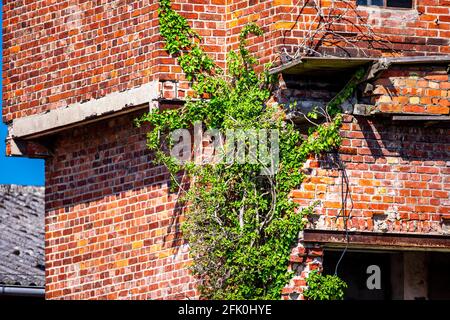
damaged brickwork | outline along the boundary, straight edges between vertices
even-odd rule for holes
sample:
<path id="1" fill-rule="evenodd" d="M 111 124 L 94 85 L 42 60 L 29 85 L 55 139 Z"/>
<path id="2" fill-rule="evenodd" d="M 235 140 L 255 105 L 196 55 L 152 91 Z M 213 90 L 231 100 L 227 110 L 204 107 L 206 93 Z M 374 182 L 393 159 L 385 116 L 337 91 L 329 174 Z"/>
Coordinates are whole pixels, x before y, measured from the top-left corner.
<path id="1" fill-rule="evenodd" d="M 448 128 L 427 128 L 396 124 L 391 124 L 381 121 L 371 121 L 361 117 L 346 116 L 341 132 L 344 139 L 338 155 L 342 162 L 348 179 L 348 185 L 352 203 L 347 204 L 351 217 L 348 222 L 348 228 L 360 231 L 401 232 L 415 232 L 445 234 L 445 220 L 450 212 L 449 191 L 450 174 L 448 163 L 450 141 Z M 332 155 L 326 155 L 321 159 L 311 159 L 304 170 L 308 172 L 308 177 L 299 190 L 293 191 L 293 198 L 304 206 L 315 199 L 320 199 L 322 204 L 310 218 L 311 228 L 343 230 L 343 217 L 338 218 L 342 205 L 341 191 L 347 187 L 342 184 L 340 167 L 331 159 Z"/>

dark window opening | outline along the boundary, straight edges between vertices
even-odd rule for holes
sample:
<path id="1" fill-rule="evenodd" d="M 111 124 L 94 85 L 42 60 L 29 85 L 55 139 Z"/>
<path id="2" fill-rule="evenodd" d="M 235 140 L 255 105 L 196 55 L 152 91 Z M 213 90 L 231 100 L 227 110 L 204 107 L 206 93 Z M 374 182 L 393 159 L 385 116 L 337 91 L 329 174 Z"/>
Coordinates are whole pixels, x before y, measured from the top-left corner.
<path id="1" fill-rule="evenodd" d="M 364 251 L 355 251 L 349 250 L 344 256 L 339 265 L 338 276 L 344 280 L 348 286 L 345 292 L 344 300 L 435 300 L 450 299 L 450 257 L 450 252 L 415 252 L 411 251 L 399 252 L 378 250 Z M 343 251 L 327 249 L 324 253 L 323 264 L 324 274 L 334 274 L 336 265 Z M 368 278 L 375 273 L 369 266 L 377 266 L 380 276 L 379 280 L 380 288 L 368 288 Z"/>
<path id="2" fill-rule="evenodd" d="M 387 8 L 396 8 L 409 9 L 413 8 L 413 0 L 357 0 L 357 5 L 362 6 L 377 6 Z"/>
<path id="3" fill-rule="evenodd" d="M 391 300 L 391 285 L 389 276 L 391 272 L 390 267 L 390 257 L 389 253 L 355 252 L 347 252 L 344 256 L 339 265 L 338 272 L 338 276 L 346 282 L 348 286 L 345 292 L 344 300 Z M 371 290 L 367 288 L 367 277 L 368 279 L 367 268 L 372 265 L 379 266 L 381 273 L 381 290 Z M 330 251 L 326 250 L 324 256 L 323 264 L 324 274 L 334 274 L 336 265 L 341 255 L 341 251 Z"/>

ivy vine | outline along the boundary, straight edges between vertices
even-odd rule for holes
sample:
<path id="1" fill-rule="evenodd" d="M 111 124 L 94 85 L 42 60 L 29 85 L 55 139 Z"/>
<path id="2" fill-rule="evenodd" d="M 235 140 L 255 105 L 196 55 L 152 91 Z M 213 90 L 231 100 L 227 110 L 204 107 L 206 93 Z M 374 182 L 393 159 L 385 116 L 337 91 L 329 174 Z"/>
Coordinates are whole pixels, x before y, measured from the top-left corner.
<path id="1" fill-rule="evenodd" d="M 347 287 L 346 283 L 336 275 L 328 275 L 322 276 L 317 270 L 313 270 L 308 276 L 307 280 L 308 288 L 304 293 L 304 297 L 311 300 L 342 300 L 344 297 L 344 291 Z"/>
<path id="2" fill-rule="evenodd" d="M 330 106 L 332 121 L 316 126 L 305 140 L 293 124 L 285 120 L 285 111 L 280 106 L 268 102 L 276 79 L 266 71 L 258 73 L 254 70 L 257 60 L 246 47 L 246 38 L 251 35 L 262 36 L 262 31 L 255 23 L 245 26 L 240 35 L 239 50 L 229 52 L 226 72 L 218 67 L 201 47 L 201 37 L 189 27 L 187 20 L 172 9 L 170 0 L 160 0 L 159 17 L 161 35 L 164 39 L 167 52 L 176 58 L 187 79 L 193 83 L 192 87 L 197 99 L 188 99 L 184 105 L 177 109 L 154 110 L 135 121 L 138 126 L 144 123 L 150 124 L 151 128 L 147 135 L 147 145 L 155 154 L 154 163 L 166 165 L 175 185 L 181 193 L 179 200 L 184 202 L 188 210 L 182 229 L 184 237 L 190 245 L 190 254 L 193 260 L 191 271 L 200 280 L 199 289 L 202 297 L 212 299 L 279 299 L 283 288 L 293 275 L 288 269 L 290 251 L 304 225 L 304 217 L 312 212 L 314 205 L 301 211 L 289 196 L 291 190 L 298 188 L 304 177 L 300 169 L 311 153 L 317 154 L 338 148 L 341 142 L 339 130 L 342 120 L 337 108 L 341 99 L 354 91 L 349 86 L 338 100 L 334 99 Z M 203 123 L 203 129 L 218 129 L 222 132 L 233 129 L 254 130 L 277 130 L 279 138 L 279 161 L 276 175 L 260 175 L 264 165 L 259 163 L 221 163 L 200 165 L 191 160 L 181 164 L 166 152 L 174 143 L 169 134 L 177 129 L 188 129 L 198 122 Z M 188 177 L 189 187 L 181 177 Z"/>

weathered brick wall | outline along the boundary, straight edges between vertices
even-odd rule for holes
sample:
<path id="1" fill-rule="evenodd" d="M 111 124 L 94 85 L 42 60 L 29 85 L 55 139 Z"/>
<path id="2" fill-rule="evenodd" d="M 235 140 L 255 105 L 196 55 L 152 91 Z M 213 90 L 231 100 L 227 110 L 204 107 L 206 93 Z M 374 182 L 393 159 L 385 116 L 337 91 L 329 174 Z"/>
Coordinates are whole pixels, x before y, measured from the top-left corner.
<path id="1" fill-rule="evenodd" d="M 362 117 L 346 116 L 342 129 L 343 143 L 339 153 L 348 179 L 348 184 L 344 182 L 350 189 L 345 213 L 350 215 L 347 228 L 359 231 L 412 232 L 441 234 L 446 233 L 442 226 L 450 211 L 450 173 L 448 160 L 450 156 L 450 129 L 434 125 L 429 127 L 418 124 L 390 123 L 390 120 L 372 120 Z M 342 202 L 342 180 L 339 165 L 325 158 L 309 160 L 304 169 L 308 175 L 300 189 L 292 192 L 293 199 L 302 205 L 308 205 L 316 199 L 321 200 L 321 205 L 316 209 L 316 214 L 310 217 L 310 228 L 344 230 L 344 223 L 341 212 Z"/>
<path id="2" fill-rule="evenodd" d="M 313 214 L 308 217 L 308 228 L 323 230 L 345 230 L 342 209 L 342 189 L 350 188 L 345 213 L 347 221 L 347 228 L 352 231 L 406 233 L 450 234 L 450 169 L 448 160 L 450 156 L 450 129 L 412 124 L 393 124 L 385 120 L 371 120 L 361 117 L 346 116 L 341 132 L 344 139 L 339 154 L 349 182 L 343 181 L 341 167 L 334 156 L 312 157 L 303 168 L 307 176 L 300 189 L 292 192 L 293 199 L 302 206 L 307 206 L 317 200 L 322 201 Z M 306 280 L 310 272 L 315 269 L 322 270 L 323 256 L 323 248 L 320 244 L 304 243 L 300 236 L 299 243 L 292 251 L 290 259 L 290 269 L 294 271 L 293 278 L 283 291 L 283 299 L 304 299 L 303 292 L 307 288 Z"/>
<path id="3" fill-rule="evenodd" d="M 74 0 L 56 1 L 38 0 L 40 1 L 6 0 L 3 4 L 3 121 L 7 122 L 13 119 L 72 104 L 102 97 L 112 92 L 124 91 L 156 79 L 173 78 L 182 71 L 166 53 L 158 31 L 157 0 L 123 0 L 105 1 L 101 0 L 89 1 Z M 205 47 L 219 63 L 224 60 L 224 7 L 219 0 L 190 1 L 176 1 L 174 8 L 184 14 L 198 33 L 204 37 Z"/>
<path id="4" fill-rule="evenodd" d="M 5 0 L 3 7 L 3 76 L 4 80 L 3 97 L 3 121 L 7 122 L 13 119 L 104 96 L 112 92 L 127 90 L 155 79 L 177 79 L 181 77 L 179 66 L 165 52 L 158 32 L 157 9 L 157 0 L 145 0 L 83 1 L 79 0 L 47 1 Z M 449 0 L 417 0 L 417 8 L 410 10 L 383 10 L 371 7 L 364 7 L 348 10 L 342 7 L 355 7 L 355 1 L 321 1 L 321 9 L 326 16 L 332 7 L 335 14 L 345 11 L 348 22 L 335 23 L 327 33 L 319 32 L 313 37 L 314 41 L 310 46 L 318 52 L 344 56 L 419 55 L 450 54 L 450 47 L 448 41 L 450 37 Z M 311 30 L 327 28 L 316 23 L 317 11 L 312 0 L 176 0 L 173 7 L 186 17 L 192 26 L 204 39 L 205 49 L 224 67 L 227 51 L 237 46 L 239 30 L 248 22 L 257 22 L 266 32 L 263 37 L 249 39 L 250 49 L 259 54 L 263 63 L 270 61 L 280 63 L 281 52 L 294 53 L 305 38 L 311 37 Z M 351 22 L 359 24 L 363 30 L 358 31 Z M 373 33 L 367 31 L 365 25 L 370 25 Z M 323 41 L 317 42 L 322 37 Z"/>
<path id="5" fill-rule="evenodd" d="M 323 254 L 324 256 L 323 247 L 319 244 L 305 244 L 300 240 L 298 245 L 291 251 L 289 267 L 289 271 L 293 272 L 292 278 L 288 284 L 282 289 L 282 300 L 304 300 L 303 293 L 307 287 L 307 279 L 310 272 L 317 269 L 320 273 L 323 269 Z"/>
<path id="6" fill-rule="evenodd" d="M 133 115 L 62 134 L 56 141 L 54 156 L 47 161 L 46 220 L 46 246 L 47 298 L 57 299 L 106 298 L 129 298 L 140 299 L 197 297 L 195 282 L 187 271 L 189 261 L 187 245 L 183 243 L 180 228 L 182 208 L 177 207 L 177 196 L 167 191 L 168 173 L 161 167 L 155 167 L 150 164 L 152 156 L 145 146 L 145 128 L 137 129 L 132 126 Z M 449 234 L 448 221 L 450 214 L 450 171 L 448 165 L 450 150 L 450 132 L 449 128 L 427 127 L 408 124 L 393 124 L 386 120 L 372 120 L 362 117 L 346 116 L 342 129 L 343 144 L 339 152 L 349 180 L 348 184 L 353 206 L 348 200 L 347 211 L 350 215 L 348 229 L 362 231 L 409 232 Z M 301 188 L 292 192 L 293 199 L 305 207 L 317 199 L 322 201 L 309 223 L 309 228 L 343 230 L 343 218 L 336 219 L 342 207 L 342 186 L 341 173 L 335 161 L 327 157 L 308 160 L 303 169 L 308 175 Z M 306 277 L 311 270 L 322 267 L 322 248 L 317 245 L 305 245 L 301 243 L 292 251 L 290 268 L 294 271 L 294 277 L 283 291 L 283 299 L 301 299 Z"/>
<path id="7" fill-rule="evenodd" d="M 146 147 L 145 133 L 148 128 L 135 129 L 132 124 L 133 116 L 126 116 L 97 125 L 92 125 L 66 133 L 55 139 L 54 157 L 46 161 L 46 298 L 51 299 L 180 299 L 197 297 L 194 279 L 189 275 L 187 268 L 189 261 L 187 246 L 181 238 L 180 225 L 182 221 L 181 210 L 177 203 L 177 195 L 168 191 L 168 172 L 161 166 L 156 167 L 151 164 L 152 156 Z"/>
<path id="8" fill-rule="evenodd" d="M 237 42 L 237 33 L 240 27 L 249 22 L 256 22 L 263 27 L 266 32 L 258 51 L 264 54 L 264 60 L 268 61 L 269 52 L 272 61 L 277 61 L 281 52 L 295 53 L 300 45 L 305 45 L 320 53 L 341 56 L 423 55 L 450 53 L 449 39 L 450 37 L 449 0 L 417 0 L 414 9 L 406 10 L 384 9 L 373 7 L 356 6 L 356 1 L 339 1 L 327 0 L 323 1 L 305 0 L 233 0 L 228 2 L 229 12 L 228 25 L 232 35 L 230 39 L 231 46 Z M 344 19 L 328 25 L 319 22 L 318 11 L 326 18 L 329 13 L 333 16 L 343 15 Z M 305 42 L 305 38 L 314 39 L 311 43 Z"/>
<path id="9" fill-rule="evenodd" d="M 439 115 L 448 115 L 450 108 L 450 81 L 447 69 L 449 67 L 445 66 L 418 66 L 405 68 L 401 66 L 394 66 L 383 72 L 380 75 L 374 82 L 374 90 L 370 94 L 371 104 L 375 105 L 377 111 L 388 113 L 409 113 Z"/>

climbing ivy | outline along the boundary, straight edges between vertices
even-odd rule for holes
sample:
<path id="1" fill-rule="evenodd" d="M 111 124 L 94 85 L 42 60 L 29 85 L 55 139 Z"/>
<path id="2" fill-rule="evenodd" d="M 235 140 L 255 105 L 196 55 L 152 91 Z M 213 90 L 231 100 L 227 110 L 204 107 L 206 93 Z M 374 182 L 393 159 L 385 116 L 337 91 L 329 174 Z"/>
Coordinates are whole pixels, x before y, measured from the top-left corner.
<path id="1" fill-rule="evenodd" d="M 328 275 L 324 276 L 320 274 L 317 270 L 313 270 L 308 276 L 307 280 L 308 288 L 304 293 L 304 297 L 311 300 L 342 300 L 344 297 L 344 291 L 347 287 L 347 284 L 336 275 Z"/>
<path id="2" fill-rule="evenodd" d="M 267 71 L 257 73 L 254 68 L 258 62 L 246 47 L 246 38 L 250 35 L 262 35 L 261 29 L 255 24 L 246 25 L 240 33 L 238 50 L 229 52 L 226 72 L 217 66 L 214 62 L 201 48 L 201 37 L 189 27 L 187 20 L 172 9 L 170 0 L 160 0 L 159 17 L 161 35 L 164 39 L 167 52 L 176 58 L 187 79 L 193 83 L 194 99 L 188 99 L 183 107 L 176 109 L 153 110 L 136 121 L 138 126 L 144 123 L 150 124 L 151 128 L 147 135 L 148 148 L 155 152 L 154 163 L 166 165 L 173 180 L 173 184 L 180 192 L 179 201 L 183 201 L 188 209 L 183 227 L 183 235 L 190 246 L 190 254 L 193 260 L 191 271 L 200 281 L 199 289 L 203 298 L 216 299 L 280 299 L 281 290 L 288 282 L 293 274 L 287 270 L 291 246 L 296 243 L 299 232 L 304 225 L 304 216 L 312 212 L 314 205 L 301 211 L 289 196 L 291 190 L 298 188 L 304 177 L 300 169 L 311 153 L 320 153 L 338 148 L 342 140 L 338 131 L 341 124 L 341 117 L 337 110 L 339 100 L 334 99 L 331 107 L 333 119 L 314 128 L 305 140 L 292 123 L 285 120 L 285 112 L 281 107 L 269 101 L 275 80 Z M 279 161 L 275 175 L 260 175 L 265 166 L 260 163 L 220 163 L 200 165 L 193 161 L 181 163 L 166 152 L 177 141 L 172 141 L 170 133 L 177 129 L 188 129 L 198 122 L 202 123 L 204 129 L 218 129 L 222 132 L 233 129 L 252 130 L 275 130 L 279 137 Z M 190 183 L 188 187 L 183 174 Z M 347 88 L 346 94 L 353 89 Z"/>

